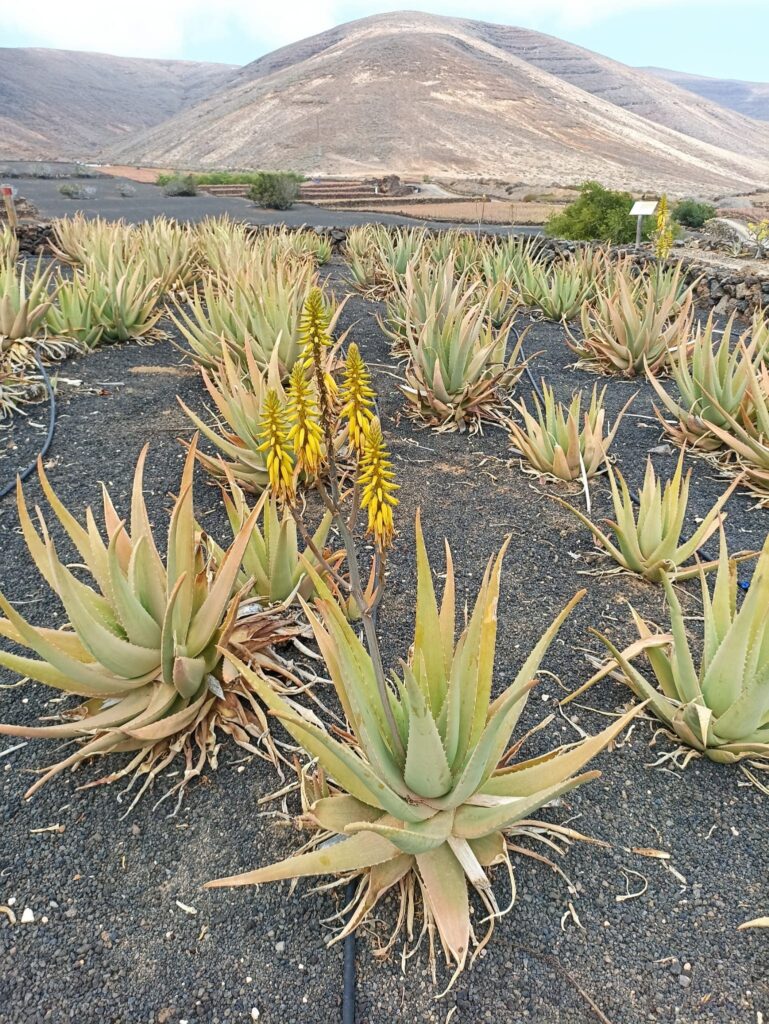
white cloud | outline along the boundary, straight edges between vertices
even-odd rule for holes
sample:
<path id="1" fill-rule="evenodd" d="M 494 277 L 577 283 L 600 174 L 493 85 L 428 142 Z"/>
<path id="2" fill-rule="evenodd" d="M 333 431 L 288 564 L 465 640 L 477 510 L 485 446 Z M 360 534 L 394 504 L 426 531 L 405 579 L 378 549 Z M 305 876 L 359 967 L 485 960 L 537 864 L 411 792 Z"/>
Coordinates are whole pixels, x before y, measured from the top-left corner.
<path id="1" fill-rule="evenodd" d="M 110 0 L 0 0 L 0 24 L 13 36 L 21 36 L 32 45 L 102 51 L 131 56 L 182 57 L 192 44 L 199 53 L 203 44 L 238 40 L 253 43 L 254 55 L 313 34 L 339 23 L 369 14 L 408 8 L 514 24 L 519 23 L 556 33 L 562 28 L 584 25 L 625 12 L 644 9 L 657 14 L 669 7 L 702 6 L 704 0 L 455 0 L 368 4 L 363 0 L 245 0 Z M 743 4 L 759 8 L 766 0 L 743 0 Z"/>

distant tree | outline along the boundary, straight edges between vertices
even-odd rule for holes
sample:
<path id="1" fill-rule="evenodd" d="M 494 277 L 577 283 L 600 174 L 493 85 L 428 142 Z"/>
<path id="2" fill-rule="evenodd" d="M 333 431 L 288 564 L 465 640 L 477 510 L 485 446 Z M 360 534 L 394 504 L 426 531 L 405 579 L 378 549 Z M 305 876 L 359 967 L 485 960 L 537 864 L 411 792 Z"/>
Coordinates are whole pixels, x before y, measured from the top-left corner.
<path id="1" fill-rule="evenodd" d="M 196 196 L 198 191 L 197 184 L 194 175 L 181 175 L 170 178 L 163 186 L 163 191 L 166 196 L 180 197 L 181 196 Z"/>
<path id="2" fill-rule="evenodd" d="M 579 198 L 572 203 L 561 213 L 551 216 L 545 224 L 545 234 L 570 240 L 598 240 L 622 244 L 634 242 L 636 235 L 636 220 L 629 214 L 635 200 L 629 192 L 613 191 L 605 188 L 596 181 L 588 180 L 581 185 Z M 647 223 L 643 236 L 647 238 L 653 227 L 653 223 Z"/>
<path id="3" fill-rule="evenodd" d="M 683 226 L 695 229 L 702 227 L 706 221 L 716 216 L 716 210 L 713 205 L 691 199 L 683 199 L 674 206 L 672 213 L 673 219 Z"/>
<path id="4" fill-rule="evenodd" d="M 298 196 L 301 177 L 291 172 L 260 172 L 257 181 L 251 186 L 249 197 L 255 202 L 264 207 L 280 210 L 286 210 L 292 207 Z"/>

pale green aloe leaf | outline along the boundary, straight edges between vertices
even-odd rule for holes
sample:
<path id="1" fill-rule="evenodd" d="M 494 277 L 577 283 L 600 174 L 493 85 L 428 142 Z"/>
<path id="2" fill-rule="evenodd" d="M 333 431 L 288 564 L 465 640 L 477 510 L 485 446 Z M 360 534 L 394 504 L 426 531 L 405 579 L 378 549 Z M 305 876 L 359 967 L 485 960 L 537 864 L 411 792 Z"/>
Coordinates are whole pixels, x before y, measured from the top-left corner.
<path id="1" fill-rule="evenodd" d="M 265 882 L 308 876 L 354 872 L 385 863 L 399 855 L 397 848 L 385 838 L 369 832 L 356 835 L 337 841 L 332 841 L 311 852 L 288 858 L 276 864 L 241 874 L 221 878 L 205 883 L 205 888 L 213 888 L 259 884 Z"/>
<path id="2" fill-rule="evenodd" d="M 267 682 L 230 652 L 226 652 L 227 660 L 235 667 L 254 690 L 272 713 L 279 716 L 286 729 L 311 755 L 319 758 L 330 776 L 351 795 L 369 805 L 390 813 L 401 820 L 416 822 L 429 816 L 432 812 L 428 810 L 420 810 L 397 795 L 371 770 L 370 766 L 348 747 L 332 738 L 323 730 L 296 719 L 293 709 L 277 695 Z"/>
<path id="3" fill-rule="evenodd" d="M 460 968 L 464 965 L 467 956 L 470 938 L 470 915 L 466 879 L 463 869 L 448 844 L 444 844 L 428 852 L 417 855 L 416 860 L 418 873 L 423 885 L 423 890 L 443 942 Z"/>
<path id="4" fill-rule="evenodd" d="M 350 824 L 345 831 L 349 834 L 356 834 L 360 832 L 373 832 L 386 838 L 402 852 L 412 855 L 416 855 L 427 852 L 447 841 L 451 834 L 453 819 L 453 811 L 444 811 L 436 814 L 422 822 L 407 824 L 388 816 L 381 817 L 376 821 L 366 821 Z"/>
<path id="5" fill-rule="evenodd" d="M 516 822 L 526 818 L 562 795 L 600 776 L 600 771 L 590 771 L 539 791 L 531 796 L 525 797 L 498 798 L 499 802 L 489 806 L 475 805 L 466 803 L 457 809 L 455 817 L 454 835 L 460 838 L 472 839 L 481 837 L 491 832 L 510 827 Z"/>
<path id="6" fill-rule="evenodd" d="M 425 798 L 440 797 L 447 793 L 451 786 L 452 776 L 441 737 L 429 706 L 427 695 L 421 690 L 413 673 L 407 665 L 402 665 L 408 701 L 408 742 L 403 777 L 405 784 L 417 795 Z"/>
<path id="7" fill-rule="evenodd" d="M 343 833 L 348 825 L 356 822 L 375 821 L 382 817 L 382 811 L 347 794 L 341 794 L 320 798 L 311 805 L 309 812 L 321 828 L 338 833 Z"/>
<path id="8" fill-rule="evenodd" d="M 484 794 L 513 797 L 528 797 L 563 781 L 580 770 L 618 736 L 630 722 L 644 708 L 642 704 L 636 706 L 605 729 L 594 736 L 586 738 L 569 749 L 557 749 L 541 757 L 500 770 L 493 775 L 482 786 L 480 792 Z"/>
<path id="9" fill-rule="evenodd" d="M 417 591 L 416 598 L 416 617 L 414 641 L 414 653 L 422 656 L 426 676 L 423 681 L 418 669 L 419 660 L 415 657 L 415 670 L 418 674 L 419 681 L 425 686 L 433 716 L 438 715 L 445 699 L 447 678 L 442 646 L 436 642 L 441 635 L 440 617 L 428 558 L 421 526 L 420 515 L 417 511 L 415 528 L 416 538 Z"/>

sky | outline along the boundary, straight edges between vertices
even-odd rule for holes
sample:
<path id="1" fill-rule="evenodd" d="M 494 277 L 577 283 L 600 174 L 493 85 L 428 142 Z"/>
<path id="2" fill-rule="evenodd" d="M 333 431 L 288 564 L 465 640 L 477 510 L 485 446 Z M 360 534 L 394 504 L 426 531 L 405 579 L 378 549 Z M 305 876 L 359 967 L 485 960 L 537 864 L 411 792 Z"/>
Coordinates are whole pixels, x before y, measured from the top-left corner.
<path id="1" fill-rule="evenodd" d="M 769 37 L 769 0 L 448 0 L 366 3 L 361 0 L 286 0 L 265 4 L 263 0 L 133 0 L 129 3 L 89 0 L 0 0 L 0 46 L 43 46 L 104 52 L 128 56 L 173 58 L 244 64 L 271 50 L 355 18 L 404 8 L 528 27 L 560 37 L 633 66 L 653 65 L 722 78 L 769 82 L 766 41 Z"/>

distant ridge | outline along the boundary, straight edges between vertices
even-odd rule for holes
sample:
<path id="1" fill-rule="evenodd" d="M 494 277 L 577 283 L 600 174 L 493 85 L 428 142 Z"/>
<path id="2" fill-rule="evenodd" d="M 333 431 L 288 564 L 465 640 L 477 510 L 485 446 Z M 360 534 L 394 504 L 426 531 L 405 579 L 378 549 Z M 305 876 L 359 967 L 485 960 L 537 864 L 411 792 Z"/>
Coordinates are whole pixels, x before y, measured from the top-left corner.
<path id="1" fill-rule="evenodd" d="M 187 106 L 195 104 L 229 81 L 235 67 L 183 61 L 127 58 L 95 53 L 41 48 L 0 48 L 0 159 L 96 158 L 107 145 L 171 117 Z"/>
<path id="2" fill-rule="evenodd" d="M 711 102 L 735 111 L 747 117 L 769 122 L 769 83 L 760 83 L 700 76 L 653 67 L 641 69 L 648 73 L 698 95 Z"/>
<path id="3" fill-rule="evenodd" d="M 238 70 L 226 87 L 168 120 L 109 148 L 114 161 L 186 167 L 288 167 L 308 173 L 350 174 L 393 172 L 436 175 L 495 176 L 534 184 L 573 183 L 593 176 L 610 185 L 687 192 L 734 192 L 756 187 L 769 176 L 769 125 L 754 122 L 655 77 L 546 35 L 522 29 L 410 12 L 362 18 L 277 50 Z"/>

